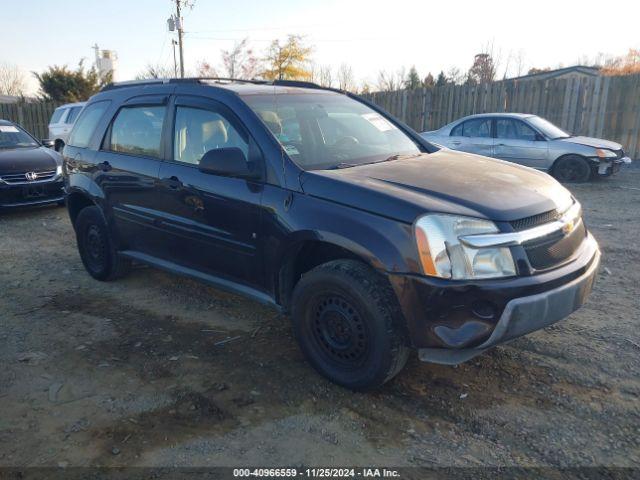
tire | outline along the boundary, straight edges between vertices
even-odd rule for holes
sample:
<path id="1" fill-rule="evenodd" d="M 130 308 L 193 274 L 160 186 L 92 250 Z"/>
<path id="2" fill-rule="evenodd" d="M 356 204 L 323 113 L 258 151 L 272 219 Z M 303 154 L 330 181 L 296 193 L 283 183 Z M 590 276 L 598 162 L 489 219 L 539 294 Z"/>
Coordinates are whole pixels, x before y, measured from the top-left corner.
<path id="1" fill-rule="evenodd" d="M 79 253 L 84 266 L 88 273 L 94 278 L 101 281 L 107 281 L 122 277 L 127 274 L 130 268 L 130 261 L 120 256 L 115 249 L 103 215 L 99 208 L 94 205 L 83 209 L 79 212 L 74 225 Z"/>
<path id="2" fill-rule="evenodd" d="M 557 160 L 553 169 L 553 176 L 559 181 L 565 183 L 582 183 L 586 182 L 591 178 L 592 172 L 591 166 L 585 158 L 578 155 L 567 155 Z"/>
<path id="3" fill-rule="evenodd" d="M 406 344 L 406 339 L 401 326 L 401 314 L 397 300 L 389 284 L 380 275 L 363 263 L 352 260 L 336 260 L 319 266 L 304 274 L 295 287 L 292 298 L 292 317 L 294 333 L 306 358 L 318 372 L 333 382 L 353 390 L 370 390 L 379 387 L 392 378 L 404 367 L 410 351 Z"/>

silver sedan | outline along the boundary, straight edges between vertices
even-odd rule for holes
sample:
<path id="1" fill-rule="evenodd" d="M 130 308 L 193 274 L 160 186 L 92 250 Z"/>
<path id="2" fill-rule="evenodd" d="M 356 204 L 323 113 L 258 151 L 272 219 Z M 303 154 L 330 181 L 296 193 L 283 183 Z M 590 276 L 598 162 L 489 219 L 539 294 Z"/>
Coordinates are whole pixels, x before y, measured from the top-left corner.
<path id="1" fill-rule="evenodd" d="M 535 115 L 510 113 L 495 113 L 468 116 L 453 122 L 437 130 L 421 133 L 423 137 L 429 141 L 449 148 L 513 162 L 550 173 L 562 182 L 584 182 L 597 175 L 608 176 L 618 171 L 621 164 L 632 162 L 625 154 L 621 145 L 612 141 L 580 136 L 573 136 L 544 119 Z"/>

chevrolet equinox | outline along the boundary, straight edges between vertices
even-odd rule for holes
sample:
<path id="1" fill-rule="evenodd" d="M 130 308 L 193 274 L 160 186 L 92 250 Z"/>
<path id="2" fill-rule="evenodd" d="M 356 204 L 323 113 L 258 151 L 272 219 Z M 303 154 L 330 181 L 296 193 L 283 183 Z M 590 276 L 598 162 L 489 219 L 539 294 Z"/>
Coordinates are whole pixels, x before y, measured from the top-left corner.
<path id="1" fill-rule="evenodd" d="M 524 166 L 436 147 L 374 105 L 354 95 L 304 82 L 282 81 L 269 82 L 214 79 L 174 79 L 113 84 L 91 98 L 79 116 L 63 152 L 66 200 L 83 264 L 92 278 L 109 281 L 125 274 L 133 261 L 191 277 L 272 305 L 291 316 L 294 333 L 306 358 L 319 372 L 338 384 L 357 390 L 376 388 L 399 373 L 413 348 L 423 361 L 451 364 L 461 363 L 496 345 L 557 322 L 581 306 L 591 290 L 600 260 L 599 247 L 583 223 L 581 206 L 565 188 L 548 175 Z"/>

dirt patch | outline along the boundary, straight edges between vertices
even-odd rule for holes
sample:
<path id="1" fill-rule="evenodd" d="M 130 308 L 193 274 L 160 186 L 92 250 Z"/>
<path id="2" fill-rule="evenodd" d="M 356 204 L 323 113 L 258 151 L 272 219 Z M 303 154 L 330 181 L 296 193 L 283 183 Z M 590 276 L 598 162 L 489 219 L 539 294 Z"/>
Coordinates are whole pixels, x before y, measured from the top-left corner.
<path id="1" fill-rule="evenodd" d="M 322 379 L 304 360 L 292 336 L 289 321 L 271 309 L 197 283 L 148 268 L 136 268 L 129 277 L 113 283 L 94 282 L 84 271 L 76 250 L 73 233 L 64 209 L 50 208 L 4 213 L 0 215 L 0 287 L 0 466 L 77 465 L 205 466 L 210 465 L 312 465 L 542 466 L 640 465 L 640 350 L 638 298 L 640 247 L 640 169 L 633 168 L 614 178 L 571 188 L 585 209 L 587 223 L 603 248 L 603 268 L 588 304 L 565 321 L 491 351 L 456 368 L 422 363 L 414 357 L 396 379 L 374 394 L 353 394 Z"/>

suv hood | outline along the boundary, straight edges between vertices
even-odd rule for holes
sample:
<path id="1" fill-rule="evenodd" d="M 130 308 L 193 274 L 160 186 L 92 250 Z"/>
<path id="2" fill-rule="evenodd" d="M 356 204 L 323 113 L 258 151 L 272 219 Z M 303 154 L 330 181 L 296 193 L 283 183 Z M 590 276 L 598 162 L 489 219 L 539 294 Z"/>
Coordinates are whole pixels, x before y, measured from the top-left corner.
<path id="1" fill-rule="evenodd" d="M 615 142 L 591 137 L 580 136 L 576 136 L 567 138 L 559 139 L 559 141 L 578 144 L 596 148 L 603 148 L 611 150 L 621 150 L 623 146 Z"/>
<path id="2" fill-rule="evenodd" d="M 571 194 L 555 180 L 547 174 L 511 163 L 471 154 L 445 150 L 441 150 L 431 154 L 423 154 L 417 157 L 336 170 L 307 171 L 302 174 L 301 183 L 303 191 L 307 194 L 409 223 L 414 222 L 417 217 L 428 212 L 437 212 L 472 216 L 498 221 L 512 221 L 556 209 L 563 210 L 572 202 Z"/>
<path id="3" fill-rule="evenodd" d="M 40 171 L 55 170 L 60 161 L 59 154 L 45 147 L 35 147 L 33 148 L 24 148 L 0 149 L 0 174 L 19 173 L 34 171 Z"/>

